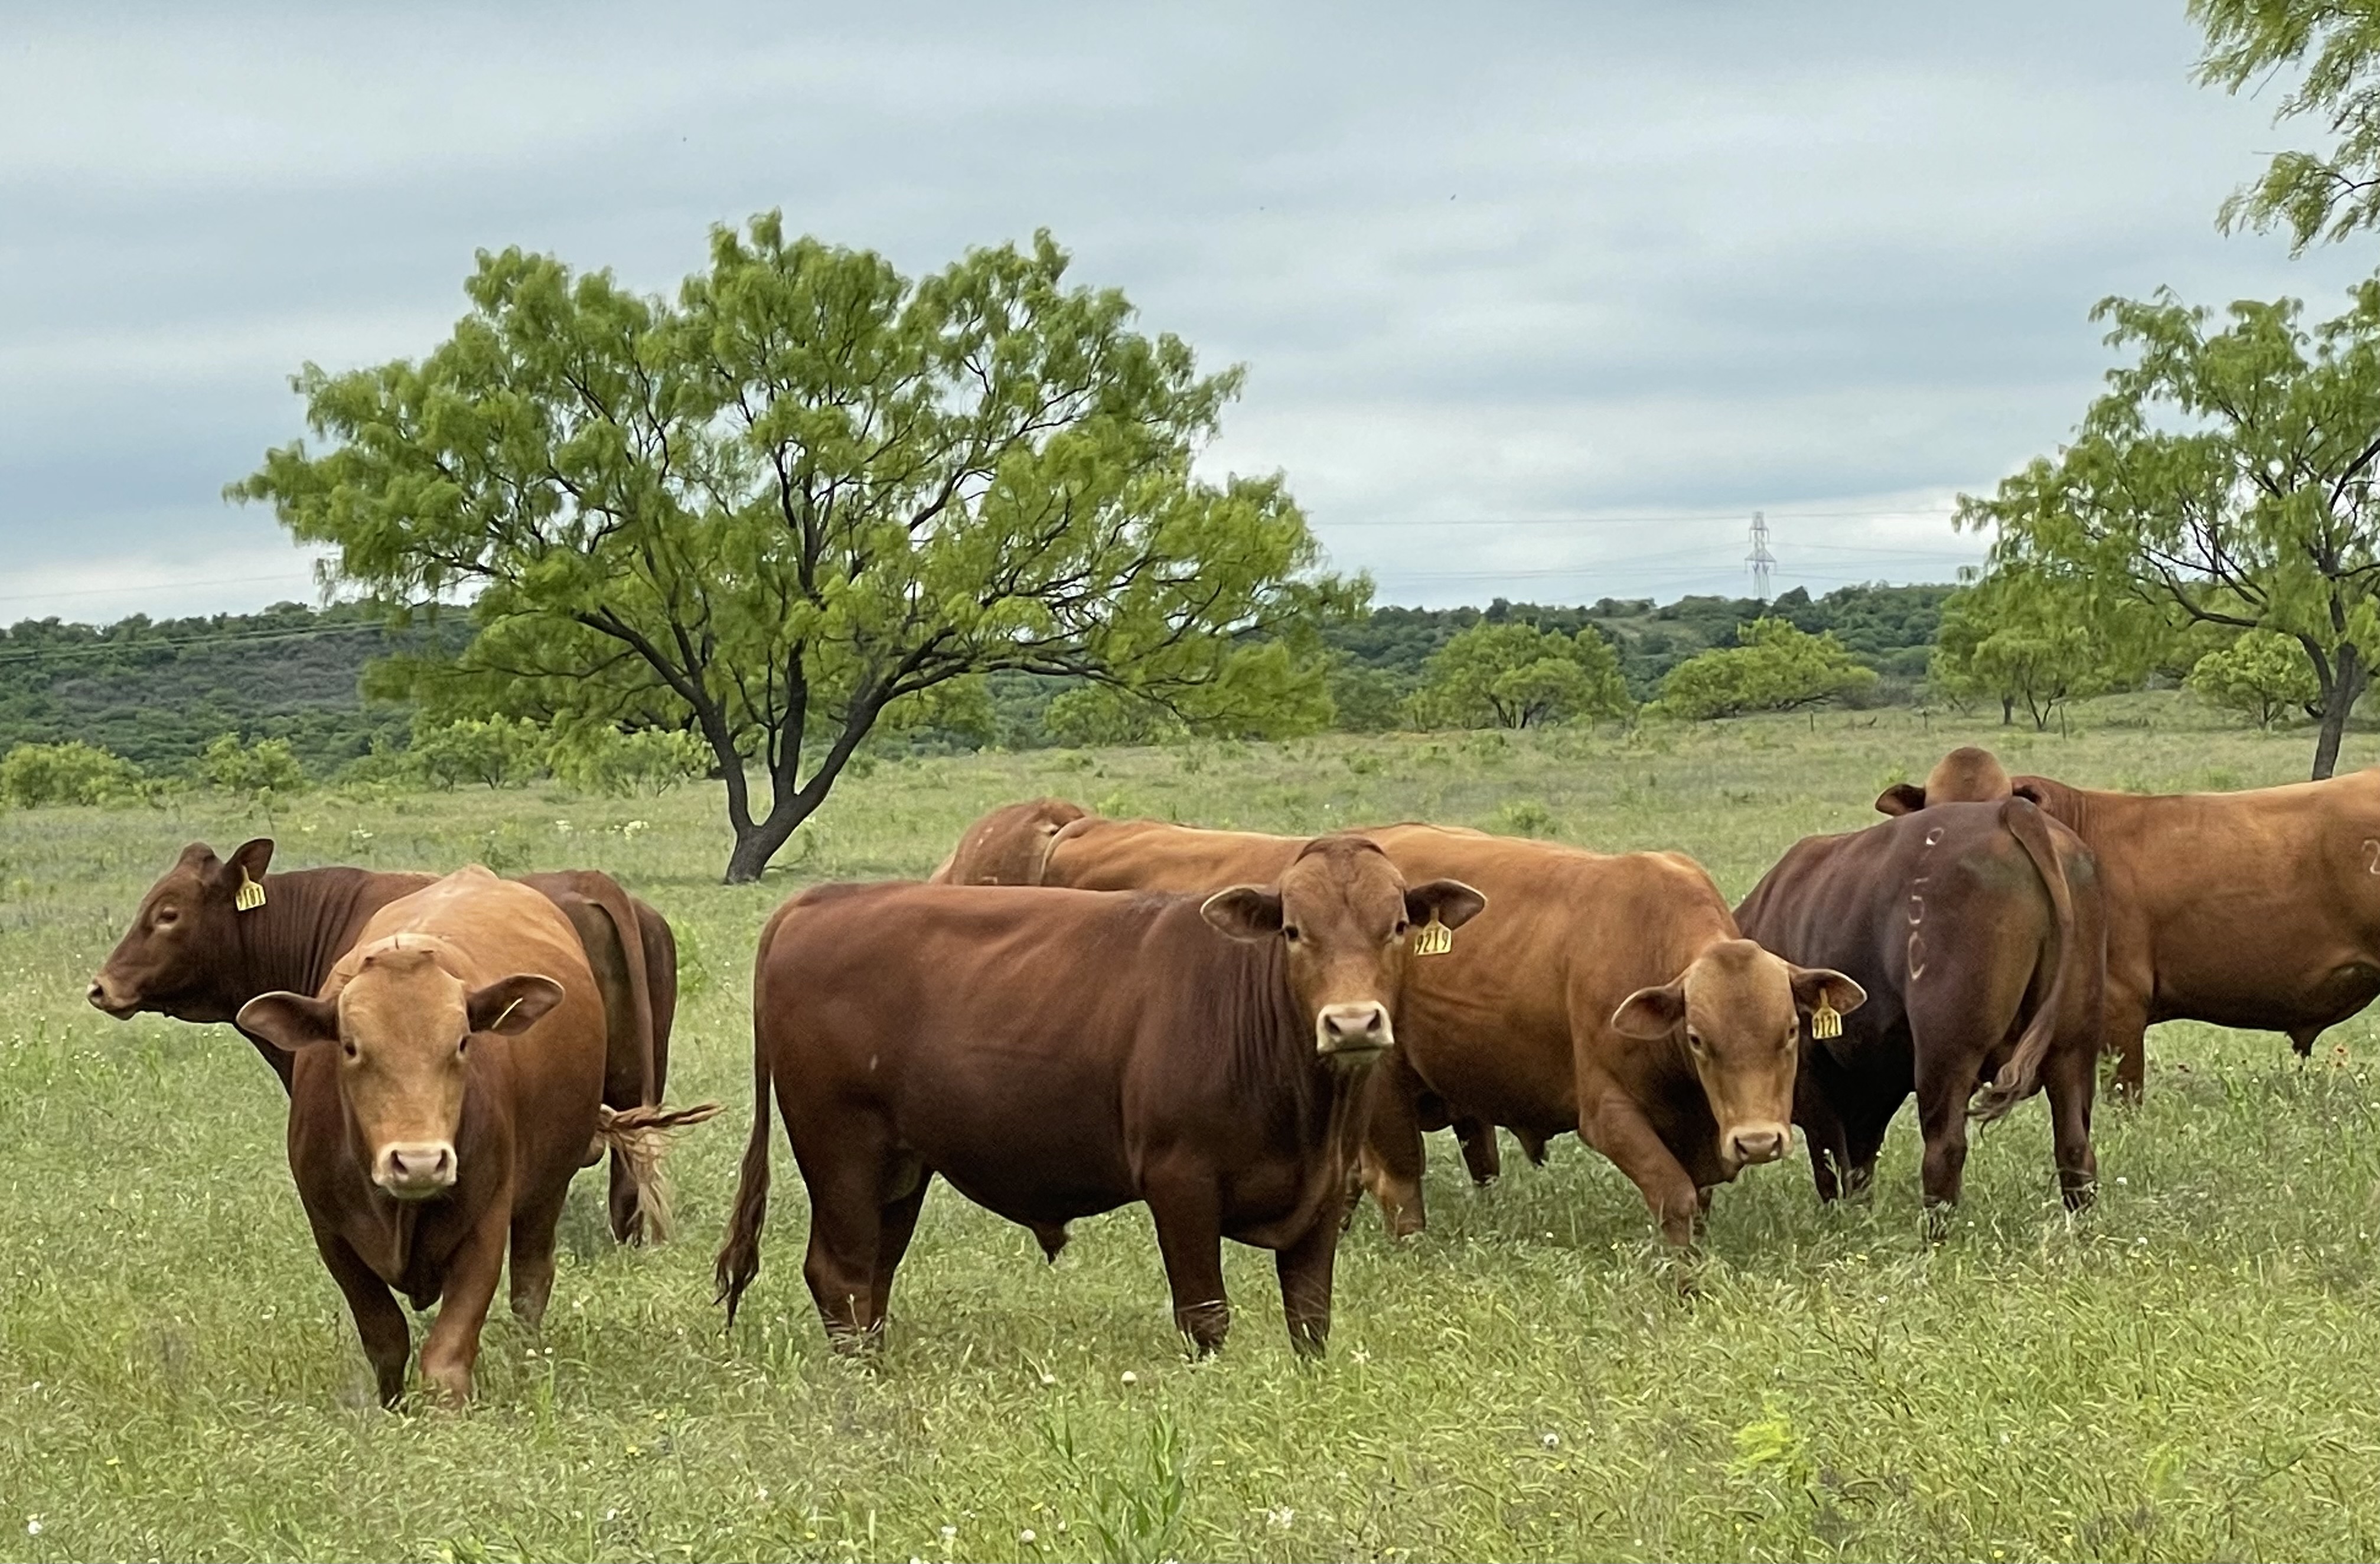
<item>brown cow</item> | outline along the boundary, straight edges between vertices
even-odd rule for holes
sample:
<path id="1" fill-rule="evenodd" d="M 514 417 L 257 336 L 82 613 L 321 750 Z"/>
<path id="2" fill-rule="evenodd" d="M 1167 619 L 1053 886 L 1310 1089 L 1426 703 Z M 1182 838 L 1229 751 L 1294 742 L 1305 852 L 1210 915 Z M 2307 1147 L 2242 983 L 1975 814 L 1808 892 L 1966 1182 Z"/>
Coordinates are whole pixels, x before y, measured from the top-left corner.
<path id="1" fill-rule="evenodd" d="M 1053 840 L 1062 828 L 1087 814 L 1081 806 L 1054 797 L 1042 797 L 997 808 L 970 826 L 954 850 L 929 876 L 930 882 L 983 885 L 1036 885 L 1043 883 L 1042 867 Z"/>
<path id="2" fill-rule="evenodd" d="M 2144 1031 L 2152 1024 L 2177 1019 L 2286 1033 L 2300 1055 L 2309 1054 L 2319 1033 L 2359 1013 L 2380 991 L 2380 769 L 2322 781 L 2230 793 L 2143 795 L 2078 788 L 2041 776 L 2008 777 L 1987 752 L 1955 751 L 1921 789 L 1903 784 L 1877 799 L 1877 808 L 1893 815 L 1950 800 L 2021 796 L 2033 800 L 2087 845 L 2097 859 L 2109 913 L 2105 1043 L 2119 1058 L 2117 1089 L 2136 1097 L 2144 1080 Z"/>
<path id="3" fill-rule="evenodd" d="M 117 1019 L 148 1011 L 199 1024 L 233 1023 L 245 1002 L 268 990 L 315 993 L 371 916 L 389 903 L 431 884 L 434 876 L 337 867 L 268 875 L 274 843 L 257 838 L 222 861 L 204 843 L 191 843 L 144 896 L 128 929 L 89 986 L 89 1002 Z M 606 1006 L 607 1041 L 604 1102 L 619 1111 L 659 1103 L 663 1096 L 677 993 L 675 939 L 664 917 L 599 872 L 576 870 L 523 876 L 521 881 L 552 900 L 577 929 Z M 637 1181 L 624 1158 L 613 1158 L 608 1209 L 614 1237 L 627 1243 L 663 1236 L 658 1214 L 639 1210 Z M 294 1066 L 290 1056 L 250 1033 L 249 1038 L 288 1089 Z M 254 888 L 243 908 L 242 886 Z"/>
<path id="4" fill-rule="evenodd" d="M 1945 805 L 1859 831 L 1803 840 L 1786 853 L 1737 910 L 1744 932 L 1781 955 L 1844 969 L 1865 988 L 1870 1002 L 1833 1037 L 1804 1049 L 1795 1113 L 1811 1137 L 1813 1173 L 1822 1199 L 1867 1189 L 1889 1120 L 1914 1091 L 1925 1145 L 1921 1183 L 1929 1210 L 1960 1198 L 1970 1113 L 1988 1121 L 2044 1086 L 2050 1099 L 2056 1166 L 2068 1206 L 2087 1205 L 2096 1185 L 2090 1130 L 2107 921 L 2107 903 L 2088 850 L 2024 799 Z"/>
<path id="5" fill-rule="evenodd" d="M 1053 1259 L 1071 1220 L 1145 1200 L 1156 1226 L 1179 1327 L 1200 1352 L 1220 1345 L 1228 1326 L 1220 1240 L 1275 1250 L 1292 1345 L 1308 1354 L 1324 1347 L 1355 1095 L 1365 1072 L 1396 1039 L 1392 1012 L 1414 925 L 1462 926 L 1484 904 L 1476 891 L 1451 880 L 1409 884 L 1372 842 L 1345 834 L 1311 841 L 1269 887 L 1240 885 L 1205 898 L 903 883 L 816 888 L 781 907 L 764 932 L 755 974 L 756 1114 L 717 1278 L 731 1317 L 758 1267 L 770 1174 L 770 1099 L 772 1089 L 811 1197 L 806 1279 L 836 1348 L 859 1352 L 878 1339 L 896 1270 L 932 1176 L 1035 1232 Z"/>
<path id="6" fill-rule="evenodd" d="M 1208 892 L 1239 882 L 1268 882 L 1290 863 L 1306 838 L 1184 828 L 1154 821 L 1101 818 L 1062 800 L 1044 798 L 995 810 L 970 827 L 936 876 L 961 884 L 1022 883 L 1089 890 Z M 1495 1125 L 1450 1112 L 1443 1101 L 1418 1085 L 1393 1056 L 1375 1079 L 1375 1092 L 1393 1077 L 1412 1097 L 1418 1130 L 1453 1129 L 1474 1182 L 1491 1185 L 1501 1174 Z M 1532 1163 L 1543 1165 L 1546 1148 L 1541 1136 L 1515 1132 Z M 1030 869 L 1030 879 L 985 878 L 994 872 L 1021 873 Z"/>
<path id="7" fill-rule="evenodd" d="M 630 1155 L 638 1137 L 716 1113 L 716 1104 L 672 1116 L 646 1107 L 617 1116 L 601 1103 L 606 1045 L 605 1009 L 575 928 L 548 898 L 475 865 L 380 907 L 315 995 L 276 990 L 252 998 L 238 1012 L 242 1030 L 292 1054 L 288 1160 L 322 1257 L 347 1300 L 384 1405 L 402 1398 L 410 1331 L 389 1290 L 402 1291 L 417 1310 L 442 1304 L 421 1349 L 422 1376 L 450 1401 L 468 1400 L 482 1327 L 510 1246 L 512 1309 L 532 1327 L 543 1316 L 553 1278 L 555 1232 L 568 1186 L 594 1140 Z M 650 1170 L 650 1156 L 626 1155 L 631 1167 Z"/>
<path id="8" fill-rule="evenodd" d="M 1685 1243 L 1713 1189 L 1747 1164 L 1780 1158 L 1789 1148 L 1797 1021 L 1823 1000 L 1840 1012 L 1860 1003 L 1859 988 L 1838 973 L 1793 968 L 1742 939 L 1722 897 L 1701 867 L 1677 854 L 1605 855 L 1460 829 L 1406 823 L 1367 831 L 1409 879 L 1455 878 L 1480 889 L 1494 909 L 1446 953 L 1415 963 L 1402 995 L 1402 1045 L 1373 1081 L 1366 1141 L 1366 1179 L 1400 1236 L 1424 1226 L 1422 1133 L 1430 1104 L 1475 1122 L 1509 1125 L 1527 1145 L 1575 1130 L 1638 1184 L 1668 1239 Z M 1282 850 L 1282 838 L 1086 818 L 1062 830 L 1048 857 L 1046 877 L 1089 888 L 1213 881 L 1220 874 L 1254 871 Z"/>

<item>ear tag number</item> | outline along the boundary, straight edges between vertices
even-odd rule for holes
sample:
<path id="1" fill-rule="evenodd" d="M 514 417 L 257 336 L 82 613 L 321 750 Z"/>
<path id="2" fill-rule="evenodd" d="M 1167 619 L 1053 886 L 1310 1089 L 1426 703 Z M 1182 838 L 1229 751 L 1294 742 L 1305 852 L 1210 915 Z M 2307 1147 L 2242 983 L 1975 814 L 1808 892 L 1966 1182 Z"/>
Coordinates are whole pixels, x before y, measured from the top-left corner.
<path id="1" fill-rule="evenodd" d="M 266 893 L 262 885 L 249 877 L 249 872 L 243 867 L 241 882 L 235 893 L 235 909 L 240 913 L 247 913 L 266 905 Z"/>
<path id="2" fill-rule="evenodd" d="M 1447 953 L 1451 948 L 1451 932 L 1434 913 L 1429 922 L 1415 933 L 1412 952 L 1419 957 Z"/>
<path id="3" fill-rule="evenodd" d="M 1811 1036 L 1817 1039 L 1828 1039 L 1839 1037 L 1842 1031 L 1842 1015 L 1823 998 L 1811 1014 Z"/>

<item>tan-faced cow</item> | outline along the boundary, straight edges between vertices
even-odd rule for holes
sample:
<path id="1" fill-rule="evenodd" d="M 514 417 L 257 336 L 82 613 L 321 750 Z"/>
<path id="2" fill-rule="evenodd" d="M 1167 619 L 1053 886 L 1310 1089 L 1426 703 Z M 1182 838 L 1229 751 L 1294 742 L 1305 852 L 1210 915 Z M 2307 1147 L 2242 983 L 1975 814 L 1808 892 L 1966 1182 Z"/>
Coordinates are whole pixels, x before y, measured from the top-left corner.
<path id="1" fill-rule="evenodd" d="M 2119 1057 L 2118 1089 L 2136 1097 L 2144 1078 L 2144 1031 L 2150 1024 L 2176 1019 L 2286 1033 L 2300 1054 L 2308 1054 L 2320 1032 L 2358 1013 L 2380 992 L 2380 769 L 2329 780 L 2230 793 L 2145 796 L 2074 787 L 2039 775 L 2008 776 L 1985 751 L 1965 750 L 1949 756 L 1922 788 L 1902 784 L 1878 797 L 1877 808 L 1893 815 L 1952 801 L 2025 796 L 2072 831 L 2096 856 L 2109 914 L 2105 1042 Z"/>
<path id="2" fill-rule="evenodd" d="M 1421 1229 L 1424 1109 L 1512 1128 L 1527 1143 L 1574 1130 L 1635 1182 L 1666 1237 L 1685 1243 L 1717 1184 L 1788 1151 L 1800 1019 L 1823 1002 L 1842 1012 L 1861 1003 L 1859 988 L 1837 972 L 1792 967 L 1742 937 L 1718 890 L 1694 860 L 1673 854 L 1604 855 L 1459 829 L 1405 823 L 1367 831 L 1409 879 L 1453 878 L 1481 890 L 1491 907 L 1447 952 L 1414 961 L 1402 994 L 1399 1047 L 1368 1092 L 1364 1176 L 1399 1234 Z M 1046 877 L 1089 888 L 1195 882 L 1260 865 L 1281 851 L 1281 838 L 1086 818 L 1060 830 L 1046 861 Z"/>
<path id="3" fill-rule="evenodd" d="M 574 927 L 544 895 L 473 866 L 386 904 L 367 920 L 355 946 L 338 959 L 317 995 L 278 990 L 252 998 L 238 1012 L 242 1030 L 292 1054 L 288 1158 L 320 1254 L 348 1303 L 384 1404 L 402 1397 L 410 1334 L 392 1288 L 420 1309 L 442 1303 L 420 1352 L 422 1376 L 451 1401 L 468 1398 L 480 1330 L 510 1248 L 512 1308 L 532 1326 L 543 1315 L 553 1277 L 555 1231 L 570 1180 L 595 1143 L 608 1143 L 642 1174 L 653 1170 L 650 1139 L 665 1127 L 710 1116 L 716 1104 L 674 1116 L 649 1107 L 616 1115 L 601 1103 L 607 1037 L 603 1004 Z"/>
<path id="4" fill-rule="evenodd" d="M 431 883 L 432 875 L 335 867 L 269 875 L 273 841 L 257 838 L 222 860 L 203 843 L 191 843 L 143 897 L 130 926 L 89 986 L 89 1002 L 119 1020 L 146 1011 L 200 1024 L 234 1023 L 246 1001 L 270 990 L 314 993 L 381 908 Z M 677 992 L 675 939 L 665 918 L 601 873 L 576 869 L 523 876 L 520 881 L 550 899 L 572 923 L 602 997 L 606 1024 L 605 1104 L 619 1111 L 660 1103 L 664 1091 Z M 627 1243 L 665 1236 L 658 1213 L 639 1210 L 637 1180 L 625 1159 L 615 1155 L 610 1173 L 609 1215 L 614 1236 Z M 291 1056 L 249 1034 L 286 1090 L 293 1075 Z"/>
<path id="5" fill-rule="evenodd" d="M 1410 884 L 1370 841 L 1338 835 L 1307 843 L 1274 881 L 1197 897 L 907 883 L 817 888 L 780 908 L 764 932 L 755 975 L 756 1115 L 717 1279 L 731 1316 L 758 1267 L 770 1172 L 770 1101 L 772 1091 L 811 1197 L 806 1279 L 832 1341 L 850 1352 L 874 1340 L 930 1179 L 938 1173 L 972 1200 L 1032 1229 L 1053 1259 L 1071 1220 L 1141 1200 L 1151 1208 L 1180 1328 L 1202 1352 L 1220 1344 L 1229 1322 L 1220 1255 L 1223 1237 L 1274 1251 L 1293 1345 L 1314 1353 L 1325 1344 L 1354 1096 L 1365 1071 L 1396 1038 L 1393 1008 L 1414 925 L 1463 925 L 1483 904 L 1476 891 L 1449 880 Z"/>
<path id="6" fill-rule="evenodd" d="M 1870 1001 L 1832 1037 L 1804 1047 L 1795 1115 L 1810 1135 L 1814 1175 L 1822 1199 L 1868 1188 L 1888 1121 L 1913 1091 L 1925 1143 L 1921 1182 L 1929 1209 L 1959 1199 L 1971 1116 L 1990 1120 L 2046 1086 L 2051 1111 L 2057 1171 L 2070 1208 L 2088 1203 L 2096 1180 L 2090 1132 L 2107 912 L 2088 849 L 2024 799 L 1947 805 L 1863 830 L 1800 841 L 1762 879 L 1736 914 L 1745 932 L 1781 955 L 1845 970 L 1865 988 Z"/>

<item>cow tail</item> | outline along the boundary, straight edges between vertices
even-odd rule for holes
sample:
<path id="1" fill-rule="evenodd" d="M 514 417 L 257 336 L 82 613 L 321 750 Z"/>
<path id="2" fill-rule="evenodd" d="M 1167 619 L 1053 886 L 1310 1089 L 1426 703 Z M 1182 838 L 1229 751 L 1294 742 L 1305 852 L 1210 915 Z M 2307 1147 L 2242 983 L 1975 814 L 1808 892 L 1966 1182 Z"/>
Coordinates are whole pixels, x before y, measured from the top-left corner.
<path id="1" fill-rule="evenodd" d="M 752 1127 L 742 1163 L 726 1235 L 715 1265 L 716 1301 L 726 1304 L 728 1327 L 733 1326 L 741 1297 L 759 1268 L 761 1238 L 767 1212 L 771 1178 L 771 1143 L 773 1072 L 766 1035 L 770 1013 L 765 998 L 765 974 L 779 918 L 773 916 L 762 934 L 754 978 L 754 1108 Z"/>
<path id="2" fill-rule="evenodd" d="M 2056 940 L 2056 962 L 2049 991 L 2021 1036 L 2014 1053 L 1971 1106 L 1971 1115 L 1980 1121 L 1995 1121 L 2037 1089 L 2041 1065 L 2058 1032 L 2072 983 L 2081 980 L 2084 958 L 2070 886 L 2040 810 L 2024 797 L 2011 797 L 2001 804 L 1998 818 L 2023 848 L 2043 882 L 2052 906 Z"/>
<path id="3" fill-rule="evenodd" d="M 711 1102 L 676 1110 L 648 1105 L 617 1111 L 606 1105 L 599 1108 L 598 1138 L 620 1158 L 635 1190 L 638 1211 L 649 1242 L 666 1242 L 674 1233 L 670 1187 L 661 1162 L 676 1132 L 708 1121 L 722 1111 L 722 1104 Z"/>

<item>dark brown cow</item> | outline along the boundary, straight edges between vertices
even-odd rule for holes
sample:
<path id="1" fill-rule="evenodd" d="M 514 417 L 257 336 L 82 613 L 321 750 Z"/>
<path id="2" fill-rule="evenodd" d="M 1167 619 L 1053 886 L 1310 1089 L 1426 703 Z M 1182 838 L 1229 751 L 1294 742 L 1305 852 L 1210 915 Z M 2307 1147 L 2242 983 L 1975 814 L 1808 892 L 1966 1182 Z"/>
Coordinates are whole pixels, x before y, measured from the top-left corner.
<path id="1" fill-rule="evenodd" d="M 384 1403 L 395 1404 L 404 1392 L 410 1331 L 390 1289 L 404 1292 L 417 1310 L 442 1305 L 420 1351 L 422 1376 L 451 1402 L 468 1399 L 481 1328 L 510 1248 L 512 1309 L 532 1327 L 543 1316 L 553 1278 L 555 1232 L 568 1186 L 592 1142 L 608 1143 L 641 1173 L 653 1164 L 634 1144 L 669 1125 L 708 1118 L 716 1105 L 673 1116 L 650 1108 L 615 1115 L 601 1103 L 606 1049 L 605 1009 L 575 928 L 547 897 L 473 866 L 385 904 L 366 921 L 355 946 L 337 960 L 318 995 L 277 990 L 252 998 L 238 1012 L 242 1030 L 292 1054 L 288 1159 L 322 1257 L 346 1298 Z"/>
<path id="2" fill-rule="evenodd" d="M 1288 865 L 1306 839 L 1248 832 L 1195 830 L 1158 822 L 1092 816 L 1067 801 L 1045 798 L 996 809 L 970 827 L 936 877 L 962 884 L 1025 883 L 1087 890 L 1140 890 L 1188 893 L 1208 892 L 1235 883 L 1269 881 Z M 1483 1187 L 1501 1176 L 1495 1125 L 1452 1114 L 1442 1101 L 1414 1081 L 1392 1056 L 1382 1075 L 1398 1078 L 1412 1098 L 1419 1130 L 1453 1129 L 1471 1177 Z M 1541 1137 L 1516 1132 L 1531 1162 L 1542 1165 L 1546 1150 Z M 997 873 L 1021 874 L 1030 871 L 1031 879 L 988 878 Z"/>
<path id="3" fill-rule="evenodd" d="M 2175 1019 L 2285 1033 L 2300 1055 L 2309 1054 L 2319 1033 L 2361 1012 L 2380 992 L 2380 770 L 2366 770 L 2330 780 L 2229 793 L 2144 795 L 2078 788 L 2041 776 L 2009 777 L 1987 752 L 1954 751 L 1920 789 L 1903 784 L 1877 799 L 1877 808 L 1895 815 L 1945 802 L 2015 795 L 2031 799 L 2073 832 L 2097 858 L 2108 911 L 2106 1044 L 2119 1057 L 2118 1089 L 2136 1097 L 2144 1080 L 2144 1031 L 2150 1024 Z"/>
<path id="4" fill-rule="evenodd" d="M 1760 881 L 1736 914 L 1745 933 L 1789 958 L 1841 968 L 1864 985 L 1870 1001 L 1833 1037 L 1804 1049 L 1795 1115 L 1810 1135 L 1814 1175 L 1822 1199 L 1867 1188 L 1889 1120 L 1914 1091 L 1925 1145 L 1921 1184 L 1929 1209 L 1960 1198 L 1970 1115 L 1989 1120 L 2045 1086 L 2050 1100 L 2057 1171 L 2069 1207 L 2086 1205 L 2096 1184 L 2090 1130 L 2107 932 L 2107 903 L 2087 850 L 2026 800 L 1949 805 L 1855 832 L 1802 840 Z"/>
<path id="5" fill-rule="evenodd" d="M 929 877 L 931 882 L 982 885 L 1036 885 L 1043 883 L 1042 867 L 1055 836 L 1068 823 L 1087 817 L 1083 807 L 1055 797 L 1042 797 L 997 808 L 969 827 L 953 851 Z"/>
<path id="6" fill-rule="evenodd" d="M 1409 879 L 1455 878 L 1484 891 L 1492 908 L 1445 953 L 1415 962 L 1402 995 L 1401 1046 L 1375 1075 L 1368 1096 L 1364 1176 L 1399 1235 L 1424 1226 L 1422 1131 L 1438 1114 L 1509 1126 L 1529 1146 L 1574 1130 L 1629 1175 L 1670 1241 L 1687 1243 L 1714 1188 L 1747 1165 L 1781 1157 L 1789 1148 L 1799 1019 L 1823 1001 L 1842 1012 L 1861 1003 L 1859 988 L 1838 972 L 1795 968 L 1742 939 L 1718 890 L 1694 861 L 1676 854 L 1605 855 L 1452 828 L 1404 823 L 1366 831 Z M 1228 873 L 1256 874 L 1284 851 L 1284 838 L 1091 818 L 1064 827 L 1047 855 L 1046 878 L 1089 888 L 1212 883 Z"/>
<path id="7" fill-rule="evenodd" d="M 128 929 L 89 986 L 90 1003 L 120 1020 L 145 1011 L 200 1024 L 234 1023 L 243 1004 L 267 990 L 315 993 L 380 908 L 432 882 L 432 875 L 336 867 L 269 875 L 273 841 L 257 838 L 223 861 L 204 843 L 191 843 L 145 895 Z M 604 1001 L 607 1033 L 604 1102 L 621 1111 L 662 1100 L 677 994 L 675 941 L 666 919 L 600 872 L 573 870 L 523 876 L 520 880 L 553 902 L 576 928 Z M 610 1218 L 614 1236 L 627 1243 L 663 1236 L 656 1214 L 639 1210 L 637 1182 L 625 1159 L 615 1156 L 611 1169 Z M 250 1032 L 249 1038 L 287 1089 L 292 1080 L 292 1057 Z M 242 908 L 242 886 L 254 887 Z"/>
<path id="8" fill-rule="evenodd" d="M 1334 835 L 1308 843 L 1271 886 L 1239 885 L 1205 898 L 907 883 L 817 888 L 780 908 L 764 933 L 755 973 L 756 1115 L 717 1279 L 731 1316 L 758 1267 L 770 1174 L 770 1099 L 772 1089 L 811 1197 L 806 1280 L 837 1348 L 857 1352 L 874 1340 L 930 1179 L 938 1173 L 972 1200 L 1032 1229 L 1053 1259 L 1071 1220 L 1145 1200 L 1154 1219 L 1179 1327 L 1201 1352 L 1220 1346 L 1228 1327 L 1220 1242 L 1227 1238 L 1275 1251 L 1292 1344 L 1311 1354 L 1325 1344 L 1354 1101 L 1365 1070 L 1395 1041 L 1392 1010 L 1413 926 L 1464 923 L 1483 903 L 1476 891 L 1448 880 L 1410 885 L 1369 840 Z"/>

